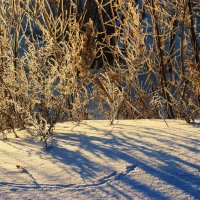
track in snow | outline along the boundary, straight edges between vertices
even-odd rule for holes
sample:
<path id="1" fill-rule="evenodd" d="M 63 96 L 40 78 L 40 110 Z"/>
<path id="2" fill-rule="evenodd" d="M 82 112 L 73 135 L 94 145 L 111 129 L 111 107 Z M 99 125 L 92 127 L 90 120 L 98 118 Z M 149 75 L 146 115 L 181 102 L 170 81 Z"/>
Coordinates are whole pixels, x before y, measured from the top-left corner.
<path id="1" fill-rule="evenodd" d="M 0 187 L 12 187 L 12 189 L 10 190 L 14 191 L 18 189 L 55 189 L 53 188 L 60 189 L 64 189 L 62 188 L 71 189 L 81 189 L 85 188 L 94 187 L 100 186 L 113 181 L 115 180 L 119 180 L 126 176 L 131 172 L 138 166 L 136 165 L 129 165 L 131 166 L 127 166 L 125 170 L 122 172 L 118 173 L 115 171 L 110 174 L 109 175 L 97 180 L 96 182 L 85 184 L 36 184 L 20 184 L 4 182 L 0 182 Z"/>

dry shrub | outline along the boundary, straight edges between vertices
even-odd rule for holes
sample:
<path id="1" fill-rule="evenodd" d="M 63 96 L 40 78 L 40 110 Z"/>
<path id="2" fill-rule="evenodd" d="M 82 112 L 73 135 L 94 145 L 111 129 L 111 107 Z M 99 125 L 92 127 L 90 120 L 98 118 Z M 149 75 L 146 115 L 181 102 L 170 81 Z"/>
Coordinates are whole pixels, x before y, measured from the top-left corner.
<path id="1" fill-rule="evenodd" d="M 151 1 L 145 0 L 139 5 L 131 1 L 119 0 L 95 1 L 98 12 L 98 20 L 94 22 L 88 18 L 89 13 L 85 6 L 82 13 L 79 1 L 67 1 L 63 0 L 55 1 L 45 0 L 35 1 L 29 0 L 21 1 L 1 0 L 0 5 L 0 110 L 1 130 L 20 128 L 25 129 L 34 136 L 39 136 L 46 143 L 53 133 L 54 125 L 59 121 L 88 119 L 91 112 L 89 108 L 92 102 L 111 119 L 111 124 L 115 119 L 140 118 L 158 118 L 164 109 L 166 118 L 185 118 L 189 123 L 193 117 L 199 117 L 200 88 L 199 81 L 199 32 L 198 16 L 199 6 L 196 1 L 165 1 L 155 0 Z M 102 30 L 97 31 L 99 26 Z M 100 56 L 102 60 L 98 63 Z M 83 17 L 87 15 L 87 20 Z M 97 22 L 102 24 L 98 26 Z M 163 106 L 154 106 L 159 104 Z"/>
<path id="2" fill-rule="evenodd" d="M 7 115 L 13 121 L 12 128 L 22 128 L 27 130 L 31 135 L 38 136 L 44 141 L 47 147 L 48 140 L 52 135 L 55 123 L 59 121 L 74 119 L 78 120 L 82 119 L 85 114 L 89 98 L 87 86 L 88 84 L 88 68 L 95 56 L 95 38 L 96 33 L 91 20 L 85 25 L 84 30 L 82 30 L 81 24 L 77 19 L 77 5 L 71 2 L 70 13 L 67 13 L 61 5 L 63 1 L 58 2 L 57 6 L 52 9 L 48 1 L 44 0 L 39 2 L 26 1 L 26 3 L 15 1 L 3 1 L 1 7 L 0 18 L 1 24 L 0 45 L 0 83 L 1 81 L 0 90 L 1 95 L 0 110 L 0 115 L 1 119 L 7 119 Z M 1 120 L 5 128 L 0 129 L 6 129 L 10 127 L 8 120 Z M 7 12 L 16 8 L 16 16 L 10 16 Z M 11 23 L 15 24 L 15 30 Z M 21 19 L 21 21 L 16 21 L 16 19 Z"/>
<path id="3" fill-rule="evenodd" d="M 106 35 L 103 41 L 101 49 L 105 48 L 105 40 L 107 49 L 112 53 L 115 60 L 111 63 L 104 59 L 104 73 L 111 70 L 120 72 L 123 76 L 121 79 L 121 86 L 123 89 L 123 109 L 119 109 L 122 113 L 118 115 L 122 118 L 158 118 L 161 111 L 150 103 L 155 93 L 159 94 L 165 101 L 163 105 L 167 115 L 166 118 L 185 118 L 189 123 L 193 115 L 199 113 L 197 101 L 193 96 L 199 90 L 198 79 L 198 74 L 195 79 L 190 75 L 188 77 L 188 71 L 191 71 L 188 63 L 196 63 L 195 70 L 199 72 L 199 55 L 198 32 L 199 26 L 197 13 L 199 9 L 199 5 L 194 2 L 173 0 L 175 1 L 161 1 L 157 0 L 151 1 L 145 0 L 139 5 L 133 4 L 132 1 L 118 1 L 114 3 L 111 1 L 107 1 L 112 5 L 113 17 L 106 12 L 107 3 L 101 5 L 101 1 L 96 1 L 101 11 L 101 18 L 106 26 L 110 26 L 116 31 L 111 35 Z M 103 16 L 110 16 L 109 20 Z M 102 54 L 106 56 L 106 52 L 102 52 Z M 193 84 L 193 90 L 190 89 Z M 117 83 L 114 87 L 118 87 Z"/>

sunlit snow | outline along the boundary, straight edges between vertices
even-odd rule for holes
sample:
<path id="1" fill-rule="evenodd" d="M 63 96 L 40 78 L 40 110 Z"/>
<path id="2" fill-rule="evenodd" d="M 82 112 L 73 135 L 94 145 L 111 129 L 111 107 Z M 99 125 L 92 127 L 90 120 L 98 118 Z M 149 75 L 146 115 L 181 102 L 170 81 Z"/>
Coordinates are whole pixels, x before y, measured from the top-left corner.
<path id="1" fill-rule="evenodd" d="M 9 140 L 0 140 L 0 199 L 88 199 L 164 199 L 200 199 L 200 123 L 189 125 L 182 121 L 167 120 L 168 128 L 163 120 L 133 120 L 115 121 L 114 125 L 110 126 L 108 121 L 92 121 L 73 122 L 69 122 L 57 124 L 54 137 L 50 148 L 45 151 L 41 142 L 26 135 L 23 131 L 19 132 L 20 138 L 14 138 L 12 134 L 8 134 Z"/>

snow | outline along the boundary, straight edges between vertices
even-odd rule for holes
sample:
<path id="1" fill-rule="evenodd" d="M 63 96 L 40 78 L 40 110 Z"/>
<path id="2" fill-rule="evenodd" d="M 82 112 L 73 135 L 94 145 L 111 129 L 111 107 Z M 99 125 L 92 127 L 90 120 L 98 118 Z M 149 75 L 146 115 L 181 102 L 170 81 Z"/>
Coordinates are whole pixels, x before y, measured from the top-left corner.
<path id="1" fill-rule="evenodd" d="M 55 134 L 52 143 L 52 147 L 47 150 L 44 149 L 41 142 L 28 136 L 25 132 L 21 131 L 18 132 L 21 138 L 14 138 L 13 134 L 8 134 L 9 140 L 0 140 L 0 199 L 38 199 L 70 199 L 96 199 L 161 199 L 200 199 L 200 123 L 193 125 L 189 125 L 180 120 L 167 120 L 168 128 L 163 120 L 124 120 L 116 121 L 114 125 L 110 126 L 109 121 L 91 120 L 92 121 L 73 122 L 69 122 L 57 124 Z"/>

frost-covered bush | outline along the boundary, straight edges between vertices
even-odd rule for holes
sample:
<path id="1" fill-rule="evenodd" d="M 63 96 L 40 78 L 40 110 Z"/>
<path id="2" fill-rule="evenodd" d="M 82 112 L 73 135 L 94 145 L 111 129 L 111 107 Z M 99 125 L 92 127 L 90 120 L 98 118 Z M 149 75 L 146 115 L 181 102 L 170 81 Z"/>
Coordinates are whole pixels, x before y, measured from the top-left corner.
<path id="1" fill-rule="evenodd" d="M 77 9 L 76 4 L 71 4 L 69 13 L 58 5 L 52 9 L 48 1 L 28 1 L 24 2 L 20 1 L 8 1 L 1 2 L 0 23 L 0 93 L 0 113 L 1 119 L 6 119 L 9 117 L 10 120 L 1 120 L 4 128 L 0 129 L 15 128 L 21 128 L 26 129 L 32 136 L 39 136 L 47 145 L 47 140 L 52 136 L 55 123 L 65 120 L 74 119 L 80 119 L 86 110 L 85 108 L 88 102 L 87 86 L 88 82 L 87 71 L 87 67 L 92 61 L 91 47 L 94 48 L 95 34 L 92 21 L 84 24 L 84 31 L 81 30 L 81 25 L 77 19 Z M 55 14 L 56 9 L 59 13 Z M 90 42 L 90 47 L 87 42 Z"/>
<path id="2" fill-rule="evenodd" d="M 110 0 L 102 1 L 97 0 L 92 3 L 98 11 L 97 17 L 91 16 L 93 20 L 88 17 L 91 13 L 87 1 L 55 1 L 48 0 L 34 1 L 30 0 L 22 1 L 1 0 L 0 5 L 0 115 L 2 131 L 13 130 L 16 136 L 15 128 L 25 129 L 33 136 L 38 136 L 46 142 L 52 136 L 55 124 L 59 121 L 88 119 L 92 113 L 103 113 L 105 118 L 111 119 L 111 124 L 116 119 L 155 118 L 184 118 L 189 122 L 195 117 L 199 117 L 200 96 L 199 91 L 199 19 L 198 12 L 200 8 L 197 1 L 164 1 L 154 0 L 134 1 L 138 4 L 128 0 L 122 0 L 114 1 Z M 97 106 L 91 108 L 96 110 L 91 112 L 90 102 Z"/>

